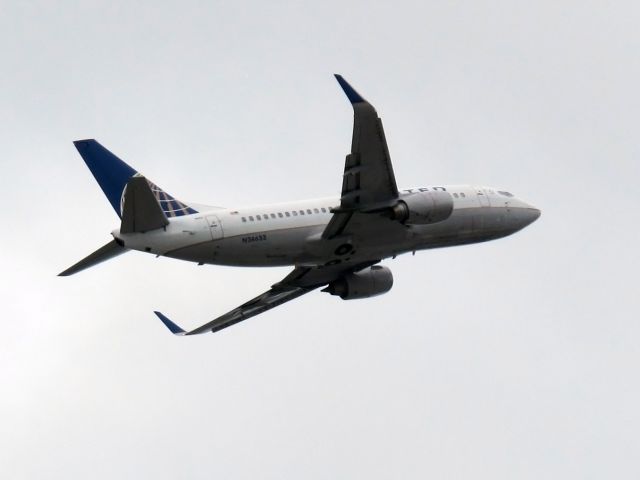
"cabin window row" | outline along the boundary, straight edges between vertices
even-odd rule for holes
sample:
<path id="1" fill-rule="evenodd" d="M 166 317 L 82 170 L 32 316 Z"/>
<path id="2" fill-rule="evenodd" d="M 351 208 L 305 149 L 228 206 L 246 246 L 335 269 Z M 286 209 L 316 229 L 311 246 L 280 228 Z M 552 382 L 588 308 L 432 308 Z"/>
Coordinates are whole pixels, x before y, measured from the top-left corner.
<path id="1" fill-rule="evenodd" d="M 467 198 L 466 197 L 465 193 L 453 193 L 453 195 L 455 198 L 459 198 L 459 197 L 463 198 Z"/>
<path id="2" fill-rule="evenodd" d="M 322 208 L 305 209 L 281 212 L 266 214 L 260 214 L 253 216 L 242 216 L 242 222 L 253 221 L 259 221 L 280 218 L 301 216 L 306 215 L 310 215 L 324 213 L 330 213 L 331 207 L 320 207 Z"/>

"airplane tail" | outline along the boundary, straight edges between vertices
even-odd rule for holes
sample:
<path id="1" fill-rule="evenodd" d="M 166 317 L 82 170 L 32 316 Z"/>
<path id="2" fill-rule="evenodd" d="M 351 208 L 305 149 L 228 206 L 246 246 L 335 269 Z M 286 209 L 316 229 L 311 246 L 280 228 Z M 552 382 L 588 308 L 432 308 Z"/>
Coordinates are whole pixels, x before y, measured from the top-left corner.
<path id="1" fill-rule="evenodd" d="M 142 177 L 139 173 L 104 147 L 94 139 L 74 141 L 75 146 L 119 217 L 123 218 L 125 190 L 132 177 Z M 178 200 L 147 179 L 148 184 L 152 193 L 166 217 L 175 217 L 198 213 L 195 209 Z"/>
<path id="2" fill-rule="evenodd" d="M 147 179 L 93 139 L 74 141 L 75 146 L 121 220 L 120 232 L 124 234 L 149 231 L 166 226 L 169 222 L 168 218 L 198 213 L 195 209 L 176 199 Z M 128 250 L 121 241 L 115 239 L 59 274 L 61 276 L 69 276 L 126 252 Z"/>

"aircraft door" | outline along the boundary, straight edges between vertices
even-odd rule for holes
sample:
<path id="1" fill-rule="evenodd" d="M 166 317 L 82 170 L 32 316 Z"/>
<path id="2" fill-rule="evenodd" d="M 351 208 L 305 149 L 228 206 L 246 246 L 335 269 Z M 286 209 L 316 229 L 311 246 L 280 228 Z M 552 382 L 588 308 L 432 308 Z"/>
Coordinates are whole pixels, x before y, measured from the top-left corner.
<path id="1" fill-rule="evenodd" d="M 206 215 L 206 219 L 210 229 L 211 235 L 213 240 L 222 239 L 224 236 L 223 232 L 222 225 L 219 218 L 215 215 Z"/>
<path id="2" fill-rule="evenodd" d="M 486 191 L 485 190 L 481 188 L 477 188 L 476 191 L 477 196 L 480 206 L 485 207 L 490 206 L 489 198 Z"/>

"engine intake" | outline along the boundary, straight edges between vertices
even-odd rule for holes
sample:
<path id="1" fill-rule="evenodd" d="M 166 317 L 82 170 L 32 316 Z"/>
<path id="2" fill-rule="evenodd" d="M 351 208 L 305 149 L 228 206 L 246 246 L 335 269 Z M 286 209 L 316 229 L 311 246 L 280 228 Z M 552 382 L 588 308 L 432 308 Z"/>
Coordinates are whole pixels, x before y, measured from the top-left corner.
<path id="1" fill-rule="evenodd" d="M 446 191 L 435 190 L 431 191 L 409 193 L 401 198 L 398 203 L 392 210 L 392 215 L 394 219 L 399 221 L 404 224 L 422 225 L 435 223 L 446 220 L 451 214 L 453 210 L 453 200 L 450 194 Z"/>
<path id="2" fill-rule="evenodd" d="M 391 272 L 387 267 L 375 265 L 359 272 L 348 274 L 329 284 L 323 291 L 339 296 L 344 300 L 367 298 L 388 292 L 392 288 L 393 282 L 393 277 Z"/>

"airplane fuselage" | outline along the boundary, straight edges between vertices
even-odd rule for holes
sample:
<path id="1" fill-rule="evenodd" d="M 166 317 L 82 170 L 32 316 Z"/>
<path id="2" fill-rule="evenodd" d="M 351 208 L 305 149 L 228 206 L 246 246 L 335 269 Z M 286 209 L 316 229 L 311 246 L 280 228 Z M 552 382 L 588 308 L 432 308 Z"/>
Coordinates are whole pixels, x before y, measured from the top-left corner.
<path id="1" fill-rule="evenodd" d="M 337 238 L 332 243 L 317 241 L 332 217 L 331 211 L 340 205 L 340 198 L 334 197 L 248 207 L 201 210 L 195 214 L 170 218 L 167 227 L 143 233 L 122 234 L 119 229 L 112 232 L 113 236 L 128 248 L 198 263 L 237 266 L 333 265 L 342 262 L 354 264 L 375 261 L 412 251 L 481 242 L 507 236 L 525 227 L 539 217 L 539 210 L 518 199 L 510 193 L 492 188 L 466 185 L 423 187 L 401 190 L 401 197 L 415 192 L 434 191 L 447 192 L 453 201 L 453 212 L 444 220 L 424 225 L 403 224 L 391 218 L 378 222 L 369 229 L 363 228 L 363 239 L 350 235 Z M 362 219 L 379 213 L 359 214 Z"/>
<path id="2" fill-rule="evenodd" d="M 540 211 L 506 191 L 469 185 L 434 186 L 398 189 L 382 122 L 375 109 L 341 75 L 334 75 L 352 106 L 354 117 L 351 148 L 344 161 L 340 196 L 292 202 L 233 208 L 208 207 L 180 201 L 124 162 L 94 139 L 77 140 L 74 144 L 121 221 L 119 229 L 112 231 L 113 239 L 58 275 L 67 277 L 120 255 L 131 249 L 197 263 L 247 267 L 294 266 L 293 270 L 262 294 L 194 329 L 184 330 L 160 311 L 153 312 L 174 335 L 186 336 L 219 331 L 318 289 L 344 300 L 362 299 L 386 293 L 393 287 L 393 275 L 389 268 L 378 263 L 385 258 L 419 250 L 483 242 L 507 236 L 527 226 L 539 217 Z"/>

